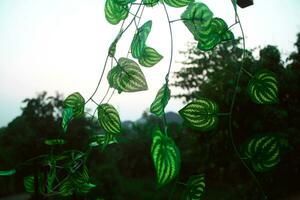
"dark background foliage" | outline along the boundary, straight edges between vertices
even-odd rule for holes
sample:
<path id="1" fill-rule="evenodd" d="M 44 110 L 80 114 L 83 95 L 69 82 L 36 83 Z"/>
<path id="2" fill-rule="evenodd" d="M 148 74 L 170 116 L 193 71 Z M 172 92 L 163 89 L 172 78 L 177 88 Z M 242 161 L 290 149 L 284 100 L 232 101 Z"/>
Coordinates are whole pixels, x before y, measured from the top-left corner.
<path id="1" fill-rule="evenodd" d="M 299 195 L 300 187 L 298 181 L 300 177 L 300 138 L 299 134 L 300 114 L 300 33 L 295 44 L 297 49 L 284 62 L 277 47 L 270 45 L 260 50 L 258 57 L 254 56 L 254 50 L 247 50 L 244 67 L 251 73 L 261 68 L 267 68 L 275 73 L 279 81 L 279 103 L 275 105 L 257 105 L 251 102 L 246 89 L 250 77 L 245 72 L 242 76 L 234 109 L 234 126 L 233 135 L 235 144 L 239 147 L 251 136 L 261 133 L 273 133 L 278 134 L 288 141 L 285 146 L 281 161 L 277 167 L 266 173 L 255 173 L 261 185 L 270 199 L 290 199 Z M 157 190 L 155 184 L 155 172 L 150 155 L 151 135 L 153 128 L 161 125 L 159 119 L 145 112 L 140 119 L 135 122 L 127 121 L 123 122 L 122 133 L 118 143 L 111 144 L 103 151 L 97 148 L 93 150 L 88 159 L 88 167 L 93 181 L 97 186 L 87 196 L 81 198 L 90 199 L 102 198 L 107 199 L 168 199 L 172 190 L 174 199 L 180 199 L 185 185 L 172 183 L 161 189 Z M 174 113 L 168 113 L 167 118 L 169 122 L 169 133 L 175 140 L 181 152 L 182 163 L 180 174 L 177 181 L 186 182 L 189 176 L 202 173 L 206 174 L 206 191 L 203 199 L 233 199 L 242 200 L 261 199 L 261 195 L 255 182 L 234 152 L 228 131 L 228 116 L 222 116 L 217 129 L 205 133 L 195 131 L 184 126 L 179 116 Z M 175 80 L 172 86 L 183 89 L 181 94 L 174 94 L 174 98 L 182 98 L 186 103 L 199 97 L 207 97 L 216 101 L 220 107 L 220 111 L 224 113 L 228 112 L 235 84 L 236 76 L 242 61 L 242 49 L 238 47 L 241 40 L 237 40 L 233 42 L 223 43 L 210 52 L 200 52 L 192 42 L 187 51 L 182 52 L 186 58 L 182 64 L 183 68 L 174 74 Z M 17 117 L 5 127 L 0 129 L 0 170 L 13 168 L 24 160 L 49 152 L 48 147 L 44 143 L 44 139 L 55 138 L 63 134 L 61 128 L 62 96 L 58 94 L 54 97 L 50 97 L 44 92 L 33 98 L 24 100 L 21 115 Z M 88 137 L 101 131 L 99 125 L 87 117 L 78 119 L 71 122 L 69 130 L 64 136 L 68 142 L 61 151 L 72 149 L 83 150 L 88 143 Z M 23 177 L 35 171 L 34 166 L 29 165 L 22 168 L 16 175 L 9 177 L 0 177 L 0 196 L 4 196 L 24 192 L 23 183 Z"/>

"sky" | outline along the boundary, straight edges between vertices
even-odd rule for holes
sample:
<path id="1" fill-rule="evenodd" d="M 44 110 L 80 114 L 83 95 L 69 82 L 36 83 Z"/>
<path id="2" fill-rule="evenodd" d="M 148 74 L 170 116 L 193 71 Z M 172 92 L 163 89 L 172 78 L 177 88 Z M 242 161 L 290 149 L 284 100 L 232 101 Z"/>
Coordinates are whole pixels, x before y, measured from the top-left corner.
<path id="1" fill-rule="evenodd" d="M 38 92 L 47 91 L 51 96 L 57 91 L 66 96 L 74 92 L 80 92 L 86 100 L 93 92 L 101 74 L 109 45 L 117 35 L 120 25 L 111 25 L 104 18 L 104 0 L 0 0 L 0 127 L 4 126 L 21 113 L 22 99 L 35 97 Z M 300 31 L 300 0 L 254 0 L 254 6 L 238 10 L 245 33 L 247 48 L 262 47 L 268 44 L 276 45 L 285 58 L 294 48 L 293 44 L 296 40 L 296 33 Z M 152 68 L 142 68 L 147 80 L 149 89 L 143 92 L 114 94 L 110 102 L 116 107 L 122 120 L 135 120 L 139 118 L 144 110 L 148 109 L 158 90 L 164 84 L 164 77 L 167 71 L 170 55 L 170 39 L 167 20 L 162 6 L 157 6 L 153 8 L 146 8 L 141 23 L 151 19 L 153 20 L 152 30 L 147 41 L 148 44 L 162 54 L 164 58 L 161 62 Z M 179 62 L 185 58 L 178 51 L 186 49 L 187 42 L 193 41 L 193 38 L 182 22 L 171 23 L 174 34 L 174 59 L 171 71 L 177 71 L 182 67 Z M 234 23 L 234 15 L 230 0 L 202 0 L 214 12 L 214 16 L 223 18 L 230 25 Z M 116 57 L 126 56 L 134 31 L 133 25 L 119 42 Z M 182 100 L 171 99 L 165 111 L 177 111 L 183 106 Z M 171 20 L 178 19 L 185 8 L 168 8 Z M 101 100 L 108 87 L 106 77 L 94 99 L 97 101 Z M 240 35 L 240 30 L 236 26 L 233 30 L 236 37 Z M 87 107 L 92 109 L 96 106 L 88 103 Z M 180 92 L 172 89 L 173 94 Z"/>

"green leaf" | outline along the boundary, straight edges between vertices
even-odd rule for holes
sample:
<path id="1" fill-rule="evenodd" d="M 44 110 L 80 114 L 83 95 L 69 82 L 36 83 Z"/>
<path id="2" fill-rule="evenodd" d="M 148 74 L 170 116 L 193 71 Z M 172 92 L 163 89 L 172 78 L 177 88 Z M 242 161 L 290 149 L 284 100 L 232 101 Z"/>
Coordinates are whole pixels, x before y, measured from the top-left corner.
<path id="1" fill-rule="evenodd" d="M 200 98 L 200 99 L 194 101 L 188 104 L 183 108 L 179 111 L 179 113 L 186 123 L 193 128 L 197 129 L 201 131 L 208 131 L 216 127 L 216 126 L 218 122 L 218 105 L 213 101 L 204 98 Z"/>
<path id="2" fill-rule="evenodd" d="M 80 93 L 76 92 L 70 95 L 64 100 L 63 105 L 65 109 L 70 108 L 71 108 L 73 112 L 73 116 L 76 117 L 82 116 L 84 113 L 85 100 L 84 99 Z M 66 119 L 68 119 L 70 117 L 70 113 L 66 113 Z"/>
<path id="3" fill-rule="evenodd" d="M 152 25 L 152 21 L 150 20 L 145 23 L 139 28 L 138 29 L 136 34 L 135 34 L 131 44 L 131 53 L 134 58 L 140 58 L 144 52 L 144 51 L 146 47 L 146 41 L 151 30 Z"/>
<path id="4" fill-rule="evenodd" d="M 234 37 L 233 33 L 229 30 L 228 31 L 228 26 L 224 20 L 220 18 L 213 18 L 210 25 L 209 26 L 206 31 L 200 32 L 198 32 L 198 40 L 199 42 L 197 47 L 201 50 L 204 51 L 208 51 L 212 49 L 218 44 L 222 41 L 225 41 L 233 39 Z"/>
<path id="5" fill-rule="evenodd" d="M 165 84 L 158 92 L 150 108 L 150 112 L 159 117 L 160 115 L 161 117 L 164 112 L 164 110 L 166 106 L 167 105 L 170 98 L 170 89 L 169 89 L 167 84 Z"/>
<path id="6" fill-rule="evenodd" d="M 67 178 L 67 179 L 63 181 L 59 188 L 59 194 L 64 197 L 69 196 L 71 196 L 73 194 L 74 190 L 72 182 L 70 178 Z"/>
<path id="7" fill-rule="evenodd" d="M 143 0 L 143 4 L 148 7 L 152 7 L 156 5 L 159 1 L 160 0 Z"/>
<path id="8" fill-rule="evenodd" d="M 114 57 L 115 55 L 116 50 L 116 46 L 122 35 L 123 31 L 122 29 L 118 34 L 116 38 L 114 40 L 112 44 L 110 45 L 108 54 L 110 57 Z"/>
<path id="9" fill-rule="evenodd" d="M 16 170 L 14 169 L 10 169 L 12 170 L 8 170 L 0 171 L 0 176 L 10 176 L 15 174 L 16 172 Z"/>
<path id="10" fill-rule="evenodd" d="M 114 143 L 117 143 L 116 136 L 107 132 L 104 134 L 98 135 L 97 139 L 96 140 L 97 142 L 101 147 L 102 152 L 106 147 L 107 146 Z"/>
<path id="11" fill-rule="evenodd" d="M 184 195 L 184 199 L 187 200 L 201 200 L 202 196 L 204 192 L 205 186 L 205 179 L 204 175 L 195 175 L 190 177 L 187 183 L 186 188 Z"/>
<path id="12" fill-rule="evenodd" d="M 195 39 L 196 40 L 202 39 L 199 35 L 207 37 L 210 35 L 211 23 L 211 22 L 213 18 L 213 14 L 211 10 L 204 4 L 199 2 L 197 2 L 189 5 L 183 13 L 182 12 L 181 18 L 183 22 L 185 25 L 193 35 Z"/>
<path id="13" fill-rule="evenodd" d="M 48 139 L 44 141 L 45 144 L 51 146 L 58 145 L 62 145 L 66 143 L 67 142 L 63 139 Z"/>
<path id="14" fill-rule="evenodd" d="M 156 50 L 150 47 L 145 47 L 144 51 L 142 55 L 139 59 L 139 64 L 141 64 L 143 66 L 147 67 L 151 67 L 157 64 L 163 57 L 163 56 L 159 54 Z"/>
<path id="15" fill-rule="evenodd" d="M 193 0 L 164 0 L 164 2 L 168 5 L 172 7 L 176 7 L 176 8 L 185 6 L 195 1 Z"/>
<path id="16" fill-rule="evenodd" d="M 158 187 L 161 187 L 167 184 L 171 181 L 178 175 L 180 167 L 180 155 L 179 150 L 176 145 L 172 139 L 162 134 L 160 130 L 156 130 L 153 134 L 152 140 L 151 153 L 156 173 Z"/>
<path id="17" fill-rule="evenodd" d="M 115 3 L 121 5 L 127 5 L 127 4 L 135 2 L 137 0 L 113 0 L 114 2 Z"/>
<path id="18" fill-rule="evenodd" d="M 274 73 L 270 71 L 263 69 L 265 70 L 260 70 L 253 76 L 248 85 L 248 93 L 252 101 L 258 104 L 271 104 L 278 103 L 278 82 L 276 78 Z"/>
<path id="19" fill-rule="evenodd" d="M 64 132 L 66 133 L 68 126 L 69 122 L 72 120 L 73 116 L 73 109 L 71 108 L 66 108 L 63 110 L 62 117 L 62 127 Z"/>
<path id="20" fill-rule="evenodd" d="M 148 88 L 144 75 L 140 68 L 136 62 L 127 58 L 119 58 L 117 66 L 113 67 L 107 75 L 108 81 L 111 87 L 117 89 L 119 93 L 124 92 L 134 92 L 141 91 L 149 89 Z"/>
<path id="21" fill-rule="evenodd" d="M 54 159 L 51 163 L 50 169 L 47 175 L 47 192 L 49 193 L 53 192 L 53 185 L 56 180 L 56 162 Z"/>
<path id="22" fill-rule="evenodd" d="M 222 34 L 221 35 L 221 40 L 223 41 L 227 41 L 235 39 L 234 38 L 234 33 L 233 35 L 232 31 L 229 30 L 227 31 Z"/>
<path id="23" fill-rule="evenodd" d="M 118 112 L 117 111 L 112 105 L 108 104 L 102 104 L 98 106 L 98 119 L 103 129 L 109 133 L 113 134 L 117 134 L 121 132 L 121 124 Z"/>
<path id="24" fill-rule="evenodd" d="M 118 24 L 120 21 L 126 19 L 128 15 L 129 11 L 128 5 L 121 5 L 114 2 L 117 0 L 106 0 L 104 12 L 105 12 L 105 16 L 108 22 L 114 25 Z"/>
<path id="25" fill-rule="evenodd" d="M 280 143 L 277 138 L 277 137 L 273 135 L 269 135 L 265 134 L 266 135 L 258 135 L 253 137 L 245 143 L 242 147 L 242 156 L 250 160 L 255 171 L 260 172 L 268 171 L 269 170 L 276 166 L 280 161 L 280 147 L 281 149 Z"/>
<path id="26" fill-rule="evenodd" d="M 35 190 L 34 185 L 34 176 L 27 176 L 25 177 L 24 178 L 24 187 L 26 192 L 29 193 L 34 193 Z"/>

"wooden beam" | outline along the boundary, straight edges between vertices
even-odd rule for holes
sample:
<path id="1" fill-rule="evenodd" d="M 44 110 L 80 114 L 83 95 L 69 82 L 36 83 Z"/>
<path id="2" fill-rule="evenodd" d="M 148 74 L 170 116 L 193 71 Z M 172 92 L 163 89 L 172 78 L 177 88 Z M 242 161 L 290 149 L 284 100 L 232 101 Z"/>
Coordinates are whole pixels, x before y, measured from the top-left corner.
<path id="1" fill-rule="evenodd" d="M 244 8 L 248 7 L 249 6 L 253 5 L 253 0 L 237 0 L 237 3 L 239 7 Z"/>

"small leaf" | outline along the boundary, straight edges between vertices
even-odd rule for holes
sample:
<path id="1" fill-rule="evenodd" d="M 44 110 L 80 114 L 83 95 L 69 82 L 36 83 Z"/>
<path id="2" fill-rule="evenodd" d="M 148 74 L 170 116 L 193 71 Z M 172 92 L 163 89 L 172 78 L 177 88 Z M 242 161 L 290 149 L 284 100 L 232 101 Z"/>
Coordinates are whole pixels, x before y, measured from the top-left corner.
<path id="1" fill-rule="evenodd" d="M 10 169 L 12 170 L 8 170 L 0 171 L 0 176 L 10 176 L 15 174 L 16 172 L 16 170 L 14 169 Z"/>
<path id="2" fill-rule="evenodd" d="M 62 127 L 64 132 L 66 133 L 67 131 L 68 125 L 71 120 L 72 120 L 73 116 L 73 109 L 71 108 L 66 108 L 63 110 L 62 119 Z"/>
<path id="3" fill-rule="evenodd" d="M 180 155 L 179 150 L 176 145 L 172 139 L 168 137 L 163 135 L 160 130 L 156 130 L 153 134 L 152 140 L 151 153 L 156 173 L 158 187 L 161 187 L 167 184 L 171 181 L 178 175 L 180 167 Z"/>
<path id="4" fill-rule="evenodd" d="M 117 89 L 119 93 L 124 92 L 134 92 L 141 91 L 149 89 L 148 88 L 144 75 L 137 63 L 127 58 L 119 58 L 117 66 L 113 67 L 107 75 L 108 81 L 111 87 Z"/>
<path id="5" fill-rule="evenodd" d="M 156 5 L 159 1 L 160 0 L 143 0 L 143 4 L 148 7 L 152 7 Z"/>
<path id="6" fill-rule="evenodd" d="M 105 16 L 108 22 L 114 25 L 118 24 L 120 21 L 126 19 L 128 15 L 129 11 L 128 5 L 121 5 L 114 2 L 117 0 L 106 0 L 105 7 L 105 11 L 104 9 L 105 15 Z"/>
<path id="7" fill-rule="evenodd" d="M 275 135 L 268 135 L 264 134 L 266 135 L 258 135 L 253 137 L 245 143 L 242 147 L 242 156 L 250 160 L 254 169 L 258 172 L 262 172 L 270 170 L 280 162 L 280 147 L 281 149 L 280 143 Z"/>
<path id="8" fill-rule="evenodd" d="M 184 199 L 187 200 L 201 200 L 204 192 L 205 186 L 205 179 L 204 175 L 195 175 L 190 177 L 187 183 L 186 189 L 184 195 Z"/>
<path id="9" fill-rule="evenodd" d="M 139 59 L 140 60 L 138 60 L 141 65 L 147 67 L 151 67 L 157 64 L 163 57 L 163 56 L 159 54 L 156 50 L 150 47 L 145 47 L 144 51 L 142 55 Z"/>
<path id="10" fill-rule="evenodd" d="M 44 143 L 47 145 L 51 146 L 58 145 L 62 145 L 66 143 L 67 142 L 63 139 L 47 139 L 49 140 L 45 140 Z"/>
<path id="11" fill-rule="evenodd" d="M 166 106 L 167 105 L 170 98 L 170 90 L 166 84 L 158 91 L 158 92 L 155 98 L 155 99 L 151 105 L 150 110 L 150 112 L 154 114 L 159 117 L 160 116 L 164 113 L 164 110 Z"/>
<path id="12" fill-rule="evenodd" d="M 25 177 L 24 178 L 24 187 L 26 192 L 29 193 L 34 193 L 35 190 L 34 185 L 34 176 L 27 176 Z"/>
<path id="13" fill-rule="evenodd" d="M 114 143 L 117 143 L 116 136 L 107 132 L 107 133 L 99 135 L 98 134 L 97 140 L 97 142 L 101 147 L 102 152 L 106 147 L 107 146 Z"/>
<path id="14" fill-rule="evenodd" d="M 73 114 L 74 117 L 78 117 L 83 115 L 84 113 L 84 109 L 85 101 L 81 94 L 77 92 L 74 93 L 70 95 L 64 100 L 63 105 L 65 109 L 68 108 L 72 108 Z M 68 115 L 67 119 L 69 117 L 70 113 L 68 113 Z"/>
<path id="15" fill-rule="evenodd" d="M 276 78 L 274 73 L 267 70 L 259 70 L 250 81 L 248 85 L 248 93 L 252 101 L 258 104 L 273 104 L 278 102 L 278 82 Z"/>
<path id="16" fill-rule="evenodd" d="M 216 103 L 210 100 L 203 98 L 201 98 L 190 103 L 180 110 L 179 113 L 186 123 L 193 128 L 197 129 L 201 131 L 208 131 L 216 127 L 216 126 L 218 122 L 218 107 Z"/>
<path id="17" fill-rule="evenodd" d="M 116 46 L 121 37 L 123 32 L 122 31 L 124 30 L 121 30 L 118 34 L 116 38 L 114 40 L 112 44 L 110 45 L 108 54 L 110 57 L 114 57 L 115 55 L 116 50 Z"/>
<path id="18" fill-rule="evenodd" d="M 185 6 L 192 2 L 194 2 L 194 0 L 164 0 L 164 2 L 168 5 L 172 7 L 176 7 L 177 8 Z"/>
<path id="19" fill-rule="evenodd" d="M 121 124 L 118 112 L 117 111 L 112 105 L 108 104 L 102 104 L 98 106 L 98 119 L 103 129 L 109 133 L 113 134 L 117 134 L 121 132 Z"/>
<path id="20" fill-rule="evenodd" d="M 144 52 L 144 50 L 146 46 L 146 41 L 151 30 L 152 25 L 152 21 L 150 20 L 145 23 L 139 28 L 138 29 L 136 34 L 135 34 L 131 44 L 131 53 L 134 58 L 140 58 Z"/>

